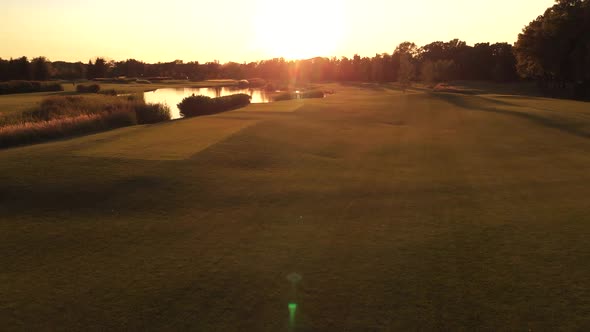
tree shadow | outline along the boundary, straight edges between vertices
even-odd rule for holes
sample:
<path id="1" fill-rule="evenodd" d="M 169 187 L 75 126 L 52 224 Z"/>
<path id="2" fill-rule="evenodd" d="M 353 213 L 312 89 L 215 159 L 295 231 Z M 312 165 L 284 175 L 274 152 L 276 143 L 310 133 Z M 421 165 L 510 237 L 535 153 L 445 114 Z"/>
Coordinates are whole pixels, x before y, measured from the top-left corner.
<path id="1" fill-rule="evenodd" d="M 547 128 L 556 129 L 569 134 L 584 138 L 590 138 L 590 124 L 585 122 L 578 122 L 563 118 L 559 119 L 546 117 L 536 114 L 509 110 L 501 107 L 517 107 L 522 108 L 523 106 L 518 105 L 503 101 L 482 98 L 477 96 L 469 96 L 457 94 L 443 93 L 432 93 L 431 95 L 457 106 L 465 109 L 472 110 L 490 112 L 517 117 L 529 121 Z"/>
<path id="2" fill-rule="evenodd" d="M 542 97 L 542 94 L 539 90 L 537 82 L 506 82 L 502 83 L 487 81 L 453 81 L 449 84 L 461 90 L 472 91 L 472 94 L 490 94 L 511 95 L 515 95 L 535 97 Z"/>
<path id="3" fill-rule="evenodd" d="M 384 91 L 385 89 L 377 83 L 356 82 L 351 81 L 347 81 L 345 82 L 340 82 L 340 85 L 343 86 L 349 87 L 353 87 L 370 90 L 375 91 Z"/>

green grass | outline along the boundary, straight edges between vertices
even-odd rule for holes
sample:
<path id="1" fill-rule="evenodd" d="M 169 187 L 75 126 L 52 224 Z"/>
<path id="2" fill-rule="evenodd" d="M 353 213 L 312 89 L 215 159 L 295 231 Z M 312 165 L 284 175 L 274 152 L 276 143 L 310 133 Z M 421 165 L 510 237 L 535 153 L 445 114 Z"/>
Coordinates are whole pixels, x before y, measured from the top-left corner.
<path id="1" fill-rule="evenodd" d="M 389 87 L 371 88 L 333 85 L 336 93 L 324 99 L 285 102 L 256 106 L 217 115 L 121 129 L 95 135 L 0 151 L 0 323 L 3 330 L 103 330 L 289 331 L 289 303 L 297 303 L 294 331 L 517 330 L 583 330 L 590 325 L 590 259 L 588 198 L 590 194 L 590 140 L 585 136 L 590 110 L 575 102 L 520 97 L 404 93 Z M 295 295 L 288 277 L 294 272 L 302 276 Z"/>

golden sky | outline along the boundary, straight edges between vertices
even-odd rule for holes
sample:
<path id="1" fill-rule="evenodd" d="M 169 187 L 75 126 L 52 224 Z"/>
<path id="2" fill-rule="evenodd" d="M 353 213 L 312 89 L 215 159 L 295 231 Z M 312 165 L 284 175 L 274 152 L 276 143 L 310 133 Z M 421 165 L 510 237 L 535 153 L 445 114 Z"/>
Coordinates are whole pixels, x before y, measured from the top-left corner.
<path id="1" fill-rule="evenodd" d="M 116 60 L 132 58 L 149 62 L 179 60 L 205 62 L 215 60 L 244 62 L 283 56 L 287 58 L 306 58 L 316 56 L 351 56 L 357 53 L 363 56 L 372 56 L 376 53 L 391 53 L 399 43 L 408 40 L 420 45 L 439 40 L 446 41 L 457 38 L 472 44 L 478 42 L 514 42 L 522 28 L 553 4 L 554 0 L 354 0 L 302 0 L 296 1 L 274 0 L 218 0 L 212 1 L 192 0 L 139 1 L 133 0 L 0 0 L 0 58 L 47 56 L 50 60 L 85 61 L 100 56 Z"/>

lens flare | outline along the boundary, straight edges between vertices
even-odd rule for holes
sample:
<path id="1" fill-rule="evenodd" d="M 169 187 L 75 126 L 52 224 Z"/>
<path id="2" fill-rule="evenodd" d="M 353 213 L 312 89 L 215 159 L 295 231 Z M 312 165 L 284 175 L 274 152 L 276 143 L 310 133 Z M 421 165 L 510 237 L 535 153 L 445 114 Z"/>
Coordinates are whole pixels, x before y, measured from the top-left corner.
<path id="1" fill-rule="evenodd" d="M 319 56 L 331 56 L 339 45 L 343 35 L 345 27 L 342 6 L 340 0 L 326 0 L 322 1 L 308 0 L 291 1 L 281 0 L 265 0 L 259 2 L 258 14 L 254 22 L 256 48 L 270 57 L 283 57 L 287 59 L 304 59 Z"/>

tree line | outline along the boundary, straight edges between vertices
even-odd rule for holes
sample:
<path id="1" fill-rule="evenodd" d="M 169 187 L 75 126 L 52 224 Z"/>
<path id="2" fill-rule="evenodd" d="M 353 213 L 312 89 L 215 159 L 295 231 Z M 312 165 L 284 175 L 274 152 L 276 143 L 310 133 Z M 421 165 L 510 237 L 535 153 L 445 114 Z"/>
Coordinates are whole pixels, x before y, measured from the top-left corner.
<path id="1" fill-rule="evenodd" d="M 358 55 L 351 57 L 331 58 L 319 57 L 303 60 L 287 60 L 280 58 L 247 63 L 239 63 L 231 62 L 223 64 L 216 62 L 201 63 L 178 60 L 172 62 L 150 64 L 133 59 L 122 61 L 108 61 L 101 57 L 87 63 L 51 62 L 43 57 L 35 58 L 30 61 L 25 57 L 7 60 L 0 59 L 0 80 L 11 80 L 88 79 L 125 77 L 166 78 L 197 80 L 223 78 L 242 79 L 256 77 L 272 80 L 293 80 L 314 82 L 321 81 L 353 81 L 382 82 L 399 81 L 401 62 L 403 57 L 408 57 L 415 70 L 412 79 L 422 80 L 420 68 L 431 65 L 435 67 L 433 80 L 487 80 L 508 81 L 517 79 L 516 60 L 512 52 L 512 45 L 505 43 L 482 43 L 471 46 L 462 41 L 456 39 L 448 42 L 435 42 L 419 48 L 412 42 L 403 42 L 391 53 L 377 54 L 373 57 L 362 57 Z"/>

